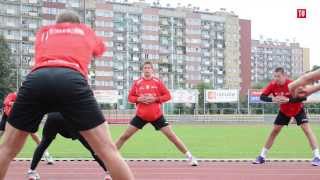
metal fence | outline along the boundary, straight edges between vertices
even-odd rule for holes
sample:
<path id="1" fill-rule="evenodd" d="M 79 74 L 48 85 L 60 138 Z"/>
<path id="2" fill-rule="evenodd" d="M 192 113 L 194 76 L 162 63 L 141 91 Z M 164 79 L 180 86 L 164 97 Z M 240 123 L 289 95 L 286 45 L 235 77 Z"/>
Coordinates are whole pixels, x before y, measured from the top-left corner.
<path id="1" fill-rule="evenodd" d="M 193 114 L 180 113 L 176 114 L 165 114 L 166 119 L 173 122 L 184 123 L 184 122 L 189 123 L 197 122 L 202 123 L 212 122 L 219 123 L 219 122 L 224 123 L 266 123 L 273 122 L 277 114 L 265 114 L 263 108 L 257 108 L 251 109 L 251 111 L 248 115 L 247 109 L 227 108 L 221 108 L 214 111 L 208 111 L 204 114 L 198 114 L 197 111 L 194 111 Z M 117 123 L 121 124 L 123 123 L 127 123 L 134 117 L 135 113 L 134 109 L 128 110 L 102 110 L 107 120 L 111 123 Z M 310 121 L 315 122 L 320 122 L 320 108 L 306 108 L 307 113 Z"/>

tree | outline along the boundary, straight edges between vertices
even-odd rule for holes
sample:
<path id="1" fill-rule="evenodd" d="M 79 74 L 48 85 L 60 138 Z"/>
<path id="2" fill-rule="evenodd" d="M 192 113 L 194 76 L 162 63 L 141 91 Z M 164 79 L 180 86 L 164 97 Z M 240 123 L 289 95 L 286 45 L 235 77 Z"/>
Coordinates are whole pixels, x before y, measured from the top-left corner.
<path id="1" fill-rule="evenodd" d="M 11 57 L 11 51 L 7 42 L 3 36 L 0 36 L 0 99 L 2 103 L 4 96 L 10 92 L 14 91 L 15 87 L 15 75 L 13 71 L 13 69 L 15 66 L 15 64 L 10 57 Z"/>
<path id="2" fill-rule="evenodd" d="M 265 81 L 261 81 L 253 84 L 251 88 L 254 89 L 261 89 L 265 87 L 266 87 L 269 82 L 270 81 L 263 80 Z"/>

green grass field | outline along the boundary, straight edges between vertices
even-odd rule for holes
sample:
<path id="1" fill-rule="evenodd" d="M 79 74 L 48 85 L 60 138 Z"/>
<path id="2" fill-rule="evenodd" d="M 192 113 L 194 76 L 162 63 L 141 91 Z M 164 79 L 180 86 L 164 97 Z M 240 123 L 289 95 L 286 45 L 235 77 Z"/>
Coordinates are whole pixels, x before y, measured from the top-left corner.
<path id="1" fill-rule="evenodd" d="M 200 158 L 255 158 L 260 151 L 273 125 L 268 125 L 172 125 L 178 136 L 182 139 L 192 152 L 196 156 Z M 129 158 L 180 158 L 184 157 L 178 151 L 160 132 L 156 132 L 149 124 L 143 130 L 139 132 L 123 146 L 121 151 L 124 157 Z M 312 158 L 311 150 L 301 128 L 291 124 L 289 127 L 284 127 L 269 154 L 269 158 Z M 87 158 L 91 156 L 81 145 L 78 141 L 68 140 L 58 136 L 49 148 L 49 152 L 56 158 Z M 35 144 L 29 136 L 27 144 L 19 155 L 19 157 L 31 157 L 35 147 Z M 111 125 L 110 129 L 115 140 L 126 127 L 125 125 Z M 314 124 L 312 127 L 319 140 L 320 138 L 320 125 Z"/>

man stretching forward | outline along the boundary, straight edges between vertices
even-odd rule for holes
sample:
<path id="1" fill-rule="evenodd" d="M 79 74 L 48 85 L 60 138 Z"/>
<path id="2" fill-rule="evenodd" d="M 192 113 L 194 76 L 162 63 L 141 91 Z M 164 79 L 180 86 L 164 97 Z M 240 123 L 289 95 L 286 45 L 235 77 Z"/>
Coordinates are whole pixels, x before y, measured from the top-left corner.
<path id="1" fill-rule="evenodd" d="M 288 88 L 288 84 L 293 81 L 287 79 L 283 68 L 280 67 L 275 69 L 274 74 L 274 81 L 270 82 L 268 85 L 263 91 L 261 96 L 261 100 L 268 102 L 272 102 L 280 104 L 280 109 L 275 121 L 274 122 L 274 126 L 260 154 L 252 164 L 261 164 L 265 163 L 265 159 L 269 150 L 272 146 L 276 137 L 284 126 L 289 124 L 291 118 L 294 117 L 297 123 L 297 125 L 301 127 L 306 136 L 313 151 L 314 157 L 311 164 L 315 166 L 320 166 L 319 150 L 318 147 L 317 140 L 309 124 L 303 105 L 302 101 L 306 100 L 306 98 L 293 97 L 290 93 Z M 270 98 L 269 95 L 274 95 Z"/>

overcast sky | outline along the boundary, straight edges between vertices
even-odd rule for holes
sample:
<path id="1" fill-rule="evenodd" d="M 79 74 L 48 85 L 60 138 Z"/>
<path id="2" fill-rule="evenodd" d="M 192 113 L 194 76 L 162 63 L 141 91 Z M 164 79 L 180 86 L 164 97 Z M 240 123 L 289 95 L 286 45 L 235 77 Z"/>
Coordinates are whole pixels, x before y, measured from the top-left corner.
<path id="1" fill-rule="evenodd" d="M 310 48 L 310 57 L 311 65 L 320 65 L 320 0 L 158 0 L 164 7 L 168 2 L 172 7 L 176 7 L 178 3 L 187 6 L 189 3 L 203 10 L 208 8 L 212 11 L 216 11 L 222 8 L 226 8 L 227 11 L 234 11 L 242 19 L 250 19 L 252 27 L 252 39 L 259 39 L 260 35 L 266 38 L 278 39 L 280 41 L 284 41 L 288 38 L 292 42 L 294 38 L 295 41 L 300 43 L 302 47 L 306 47 Z M 296 9 L 307 9 L 307 19 L 300 19 L 296 18 Z M 145 0 L 146 2 L 151 3 L 157 0 Z M 134 2 L 138 0 L 130 0 Z"/>

